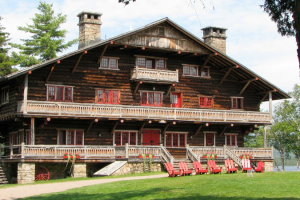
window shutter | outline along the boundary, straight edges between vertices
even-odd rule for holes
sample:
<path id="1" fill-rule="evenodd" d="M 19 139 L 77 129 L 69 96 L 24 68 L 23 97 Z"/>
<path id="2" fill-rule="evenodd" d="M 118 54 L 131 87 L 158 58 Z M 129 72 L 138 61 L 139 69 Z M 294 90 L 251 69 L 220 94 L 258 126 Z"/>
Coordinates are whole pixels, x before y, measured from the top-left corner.
<path id="1" fill-rule="evenodd" d="M 206 103 L 207 107 L 212 107 L 213 103 L 211 102 L 213 101 L 211 97 L 207 97 L 207 105 Z"/>
<path id="2" fill-rule="evenodd" d="M 232 108 L 236 109 L 237 107 L 237 98 L 232 98 Z"/>
<path id="3" fill-rule="evenodd" d="M 205 97 L 200 97 L 200 107 L 205 107 L 206 106 Z"/>

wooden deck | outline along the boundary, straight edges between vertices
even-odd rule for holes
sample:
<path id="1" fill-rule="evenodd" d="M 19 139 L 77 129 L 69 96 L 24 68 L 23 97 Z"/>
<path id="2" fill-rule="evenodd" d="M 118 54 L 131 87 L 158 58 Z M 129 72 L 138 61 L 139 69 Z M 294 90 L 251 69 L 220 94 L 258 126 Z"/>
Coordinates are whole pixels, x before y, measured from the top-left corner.
<path id="1" fill-rule="evenodd" d="M 175 83 L 179 82 L 179 77 L 178 70 L 174 71 L 168 70 L 162 70 L 154 69 L 140 68 L 136 66 L 135 68 L 131 70 L 131 80 L 142 81 L 148 81 L 153 82 L 151 81 L 158 82 L 164 82 Z"/>
<path id="2" fill-rule="evenodd" d="M 176 108 L 164 107 L 133 106 L 123 105 L 97 104 L 65 102 L 35 101 L 27 101 L 27 106 L 25 106 L 23 101 L 19 101 L 17 111 L 18 114 L 29 115 L 54 116 L 69 117 L 77 117 L 98 118 L 105 117 L 145 119 L 154 119 L 175 120 L 199 122 L 217 122 L 240 123 L 271 123 L 272 117 L 271 119 L 270 113 L 261 112 L 229 110 L 203 109 Z"/>

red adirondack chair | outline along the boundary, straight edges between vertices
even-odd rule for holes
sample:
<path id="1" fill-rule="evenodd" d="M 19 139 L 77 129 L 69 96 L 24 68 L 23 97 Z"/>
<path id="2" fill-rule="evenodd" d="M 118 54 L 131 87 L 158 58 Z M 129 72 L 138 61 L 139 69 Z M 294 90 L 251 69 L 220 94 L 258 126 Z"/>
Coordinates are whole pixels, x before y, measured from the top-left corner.
<path id="1" fill-rule="evenodd" d="M 264 167 L 264 162 L 261 161 L 257 163 L 257 167 L 254 168 L 255 172 L 259 172 L 263 173 Z"/>
<path id="2" fill-rule="evenodd" d="M 234 172 L 232 173 L 236 172 L 237 173 L 238 168 L 235 168 L 233 160 L 229 159 L 227 159 L 225 160 L 225 164 L 227 172 L 228 173 Z"/>
<path id="3" fill-rule="evenodd" d="M 189 169 L 186 162 L 179 162 L 179 166 L 181 173 L 183 176 L 187 175 L 191 175 L 192 173 L 192 169 L 193 168 Z"/>
<path id="4" fill-rule="evenodd" d="M 165 163 L 165 168 L 166 168 L 169 175 L 169 177 L 180 176 L 181 176 L 181 172 L 179 171 L 175 171 L 173 166 L 172 163 Z"/>
<path id="5" fill-rule="evenodd" d="M 209 160 L 207 163 L 209 167 L 210 172 L 211 174 L 220 173 L 221 175 L 222 167 L 219 167 L 219 169 L 216 165 L 215 161 L 213 160 Z"/>
<path id="6" fill-rule="evenodd" d="M 242 172 L 245 172 L 249 170 L 252 170 L 252 167 L 249 159 L 242 159 Z"/>
<path id="7" fill-rule="evenodd" d="M 207 174 L 207 170 L 208 172 L 207 168 L 205 169 L 203 169 L 201 163 L 197 161 L 194 161 L 193 164 L 196 174 Z"/>

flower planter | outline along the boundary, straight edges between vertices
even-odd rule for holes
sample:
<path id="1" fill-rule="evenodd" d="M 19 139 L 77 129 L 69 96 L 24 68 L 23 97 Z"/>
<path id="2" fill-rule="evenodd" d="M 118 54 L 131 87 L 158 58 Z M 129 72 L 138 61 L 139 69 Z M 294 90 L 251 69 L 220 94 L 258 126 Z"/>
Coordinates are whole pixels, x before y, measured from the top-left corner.
<path id="1" fill-rule="evenodd" d="M 63 159 L 68 159 L 68 156 L 63 156 Z M 80 156 L 76 156 L 76 159 L 80 159 Z M 70 159 L 73 159 L 73 156 L 70 156 Z"/>
<path id="2" fill-rule="evenodd" d="M 240 159 L 252 159 L 254 157 L 250 156 L 239 156 Z"/>
<path id="3" fill-rule="evenodd" d="M 143 156 L 139 155 L 138 158 L 143 158 Z M 152 159 L 153 158 L 156 156 L 152 155 Z M 144 157 L 149 158 L 149 156 L 146 156 Z"/>
<path id="4" fill-rule="evenodd" d="M 214 158 L 218 158 L 218 156 L 213 157 L 211 156 L 210 155 L 210 159 Z M 202 156 L 202 158 L 207 158 L 207 156 Z"/>

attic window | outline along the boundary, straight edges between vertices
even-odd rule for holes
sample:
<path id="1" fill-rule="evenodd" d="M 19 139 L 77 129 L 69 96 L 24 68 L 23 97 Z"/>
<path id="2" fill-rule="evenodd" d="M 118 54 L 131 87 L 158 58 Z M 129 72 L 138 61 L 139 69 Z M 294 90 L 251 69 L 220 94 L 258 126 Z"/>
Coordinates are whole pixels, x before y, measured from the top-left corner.
<path id="1" fill-rule="evenodd" d="M 164 27 L 159 27 L 158 31 L 158 35 L 163 36 L 165 35 L 165 31 Z"/>
<path id="2" fill-rule="evenodd" d="M 91 15 L 90 14 L 86 17 L 89 19 L 91 19 Z"/>

